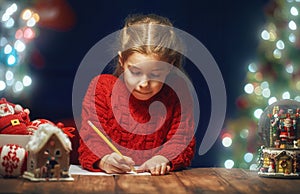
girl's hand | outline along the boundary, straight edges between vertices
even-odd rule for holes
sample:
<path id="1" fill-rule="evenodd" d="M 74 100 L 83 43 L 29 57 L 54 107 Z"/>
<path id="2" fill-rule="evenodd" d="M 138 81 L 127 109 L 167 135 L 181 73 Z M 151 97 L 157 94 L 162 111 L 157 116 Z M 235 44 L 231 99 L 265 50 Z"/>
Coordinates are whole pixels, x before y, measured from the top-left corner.
<path id="1" fill-rule="evenodd" d="M 165 157 L 160 155 L 156 155 L 158 156 L 155 156 L 143 163 L 137 170 L 137 172 L 141 172 L 150 171 L 151 174 L 154 175 L 164 175 L 169 173 L 170 169 L 169 160 Z"/>
<path id="2" fill-rule="evenodd" d="M 133 164 L 134 166 L 134 161 L 129 157 L 125 156 L 121 156 L 115 152 L 114 152 L 111 154 L 105 155 L 101 160 L 99 164 L 99 167 L 103 170 L 108 173 L 125 173 L 131 171 Z"/>

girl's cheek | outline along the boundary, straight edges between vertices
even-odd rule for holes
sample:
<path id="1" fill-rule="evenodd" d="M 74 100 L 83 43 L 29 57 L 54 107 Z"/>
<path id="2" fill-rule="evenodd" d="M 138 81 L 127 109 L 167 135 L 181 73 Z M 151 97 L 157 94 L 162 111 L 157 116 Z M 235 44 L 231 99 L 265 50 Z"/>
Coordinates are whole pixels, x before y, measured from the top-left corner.
<path id="1" fill-rule="evenodd" d="M 129 77 L 125 76 L 124 78 L 127 85 L 128 88 L 129 86 L 129 89 L 135 89 L 133 88 L 137 87 L 138 83 L 139 83 L 139 79 L 131 77 Z"/>

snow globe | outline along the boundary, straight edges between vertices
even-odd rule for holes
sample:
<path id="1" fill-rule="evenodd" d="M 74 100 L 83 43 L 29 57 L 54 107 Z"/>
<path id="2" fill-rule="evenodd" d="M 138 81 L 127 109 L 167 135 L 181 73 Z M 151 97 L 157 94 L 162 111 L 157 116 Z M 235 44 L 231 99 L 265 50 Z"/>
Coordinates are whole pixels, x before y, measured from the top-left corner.
<path id="1" fill-rule="evenodd" d="M 300 178 L 300 108 L 300 102 L 294 100 L 284 99 L 276 102 L 270 105 L 265 109 L 260 118 L 258 125 L 258 132 L 260 137 L 263 144 L 259 151 L 259 170 L 258 175 L 262 177 L 287 178 Z"/>

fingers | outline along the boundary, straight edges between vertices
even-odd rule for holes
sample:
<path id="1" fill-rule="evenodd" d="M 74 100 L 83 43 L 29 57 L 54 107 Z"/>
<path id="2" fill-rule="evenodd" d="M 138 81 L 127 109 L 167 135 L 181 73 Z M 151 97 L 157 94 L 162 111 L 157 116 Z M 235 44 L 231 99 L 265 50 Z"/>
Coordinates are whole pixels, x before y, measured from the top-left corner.
<path id="1" fill-rule="evenodd" d="M 149 169 L 151 174 L 154 175 L 163 175 L 168 174 L 170 170 L 170 166 L 165 163 L 161 163 L 163 164 L 157 164 L 156 166 Z"/>
<path id="2" fill-rule="evenodd" d="M 133 164 L 134 166 L 134 161 L 129 157 L 124 156 L 124 157 L 116 153 L 113 153 L 103 157 L 104 162 L 103 160 L 102 165 L 102 169 L 108 173 L 125 173 L 131 171 Z"/>
<path id="3" fill-rule="evenodd" d="M 144 163 L 135 170 L 137 173 L 146 172 L 150 172 L 149 168 L 147 168 L 147 162 Z"/>

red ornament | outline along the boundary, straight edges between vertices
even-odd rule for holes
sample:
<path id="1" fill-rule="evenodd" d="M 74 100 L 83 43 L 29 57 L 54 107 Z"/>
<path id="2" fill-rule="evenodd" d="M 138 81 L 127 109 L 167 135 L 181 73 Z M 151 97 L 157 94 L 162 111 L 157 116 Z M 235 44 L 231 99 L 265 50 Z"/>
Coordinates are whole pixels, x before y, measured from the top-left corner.
<path id="1" fill-rule="evenodd" d="M 30 121 L 29 114 L 29 110 L 27 109 L 23 109 L 20 105 L 9 102 L 4 98 L 3 98 L 1 99 L 0 100 L 0 134 L 14 134 L 27 135 L 28 133 L 26 126 Z"/>
<path id="2" fill-rule="evenodd" d="M 27 128 L 31 135 L 33 132 L 33 131 L 37 130 L 40 125 L 43 124 L 50 124 L 55 126 L 56 125 L 52 122 L 46 119 L 37 119 L 31 122 L 30 123 L 27 127 Z"/>
<path id="3" fill-rule="evenodd" d="M 16 177 L 21 176 L 26 169 L 27 159 L 27 154 L 26 150 L 22 147 L 16 144 L 7 144 L 1 147 L 0 148 L 0 175 L 4 176 L 5 177 Z"/>
<path id="4" fill-rule="evenodd" d="M 75 22 L 75 14 L 72 9 L 70 5 L 64 0 L 38 0 L 34 7 L 39 15 L 40 16 L 40 20 L 38 23 L 40 26 L 57 30 L 65 31 L 68 30 L 74 26 Z"/>
<path id="5" fill-rule="evenodd" d="M 249 107 L 249 104 L 247 100 L 244 96 L 241 96 L 237 98 L 236 103 L 237 107 L 241 109 L 245 109 Z"/>

